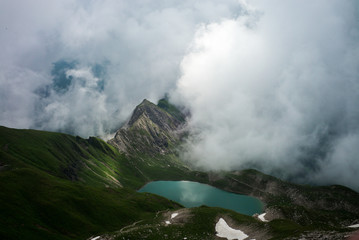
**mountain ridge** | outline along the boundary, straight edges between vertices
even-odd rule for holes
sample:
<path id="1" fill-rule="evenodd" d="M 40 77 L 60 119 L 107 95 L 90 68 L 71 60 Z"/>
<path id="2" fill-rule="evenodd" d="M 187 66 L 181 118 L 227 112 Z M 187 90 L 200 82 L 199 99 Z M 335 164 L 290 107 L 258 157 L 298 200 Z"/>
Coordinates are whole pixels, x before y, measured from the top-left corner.
<path id="1" fill-rule="evenodd" d="M 145 152 L 154 155 L 158 153 L 162 154 L 173 153 L 175 150 L 170 146 L 174 146 L 180 140 L 180 132 L 183 128 L 184 124 L 183 120 L 185 115 L 175 116 L 165 110 L 145 99 L 138 105 L 133 112 L 128 122 L 116 132 L 115 137 L 107 142 L 121 151 L 127 153 Z"/>

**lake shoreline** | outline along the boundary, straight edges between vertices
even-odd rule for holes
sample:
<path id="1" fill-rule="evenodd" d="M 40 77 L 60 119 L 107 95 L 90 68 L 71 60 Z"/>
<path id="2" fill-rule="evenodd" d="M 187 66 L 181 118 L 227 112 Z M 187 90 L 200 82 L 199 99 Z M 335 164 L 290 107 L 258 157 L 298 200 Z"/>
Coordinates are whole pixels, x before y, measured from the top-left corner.
<path id="1" fill-rule="evenodd" d="M 265 203 L 259 199 L 252 196 L 230 192 L 215 187 L 208 184 L 185 180 L 177 181 L 168 181 L 153 181 L 146 183 L 143 187 L 138 190 L 138 192 L 146 192 L 159 195 L 166 198 L 179 203 L 187 208 L 205 205 L 211 207 L 219 207 L 232 210 L 245 215 L 251 216 L 255 214 L 262 214 L 265 210 Z"/>

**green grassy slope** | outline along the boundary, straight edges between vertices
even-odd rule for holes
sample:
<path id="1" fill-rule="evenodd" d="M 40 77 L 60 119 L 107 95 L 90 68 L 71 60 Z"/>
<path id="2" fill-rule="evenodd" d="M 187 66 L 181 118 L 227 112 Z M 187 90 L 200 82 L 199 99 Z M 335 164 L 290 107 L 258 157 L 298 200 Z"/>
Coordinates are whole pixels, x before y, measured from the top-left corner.
<path id="1" fill-rule="evenodd" d="M 40 171 L 29 168 L 23 168 L 0 173 L 0 198 L 1 202 L 0 207 L 1 216 L 0 221 L 0 239 L 84 239 L 93 234 L 109 231 L 113 231 L 141 219 L 152 218 L 155 212 L 169 208 L 175 208 L 179 206 L 165 199 L 151 195 L 140 194 L 128 189 L 118 189 L 90 187 L 56 178 Z"/>
<path id="2" fill-rule="evenodd" d="M 116 240 L 129 239 L 133 240 L 136 239 L 145 239 L 152 240 L 165 239 L 174 240 L 187 238 L 193 240 L 214 239 L 215 235 L 216 235 L 215 226 L 219 219 L 221 217 L 231 221 L 233 223 L 238 227 L 242 225 L 249 226 L 253 229 L 261 229 L 264 233 L 266 230 L 265 224 L 251 217 L 239 214 L 233 211 L 217 208 L 202 206 L 203 207 L 192 208 L 185 211 L 179 211 L 179 216 L 171 220 L 170 213 L 165 213 L 159 216 L 150 222 L 142 222 L 131 229 L 129 229 L 121 233 L 113 234 Z M 165 224 L 165 221 L 170 221 L 172 224 Z"/>
<path id="3" fill-rule="evenodd" d="M 107 187 L 119 188 L 122 187 L 129 187 L 135 189 L 140 187 L 146 183 L 149 179 L 143 177 L 136 163 L 140 159 L 130 159 L 113 147 L 100 139 L 93 137 L 86 139 L 65 134 L 59 133 L 34 130 L 27 130 L 13 129 L 0 126 L 0 170 L 10 170 L 17 167 L 30 166 L 43 171 L 53 176 L 81 183 L 88 186 Z"/>
<path id="4" fill-rule="evenodd" d="M 162 109 L 164 110 L 181 122 L 185 122 L 185 115 L 175 106 L 171 104 L 168 100 L 169 99 L 164 98 L 159 100 L 157 106 Z"/>
<path id="5" fill-rule="evenodd" d="M 139 194 L 134 191 L 151 180 L 191 180 L 209 184 L 225 190 L 256 196 L 265 201 L 269 210 L 279 214 L 280 219 L 274 220 L 266 224 L 260 222 L 254 218 L 216 208 L 199 208 L 193 211 L 190 220 L 181 224 L 168 227 L 162 225 L 151 230 L 153 234 L 148 235 L 148 239 L 155 239 L 164 234 L 178 236 L 182 234 L 200 239 L 201 234 L 214 235 L 214 225 L 218 217 L 229 216 L 235 223 L 240 225 L 246 222 L 245 227 L 256 229 L 264 228 L 267 236 L 279 239 L 315 230 L 340 232 L 345 230 L 340 223 L 352 223 L 359 215 L 357 211 L 359 194 L 341 186 L 321 187 L 310 187 L 291 184 L 253 170 L 246 170 L 238 172 L 208 173 L 191 170 L 179 160 L 176 154 L 157 155 L 155 157 L 140 153 L 135 156 L 125 156 L 106 143 L 96 138 L 84 139 L 63 134 L 30 130 L 19 130 L 0 127 L 0 239 L 85 239 L 91 236 L 116 231 L 137 221 L 142 221 L 143 229 L 147 229 L 146 224 L 164 220 L 156 217 L 156 212 L 176 208 L 180 206 L 160 197 L 149 194 Z M 139 233 L 128 231 L 120 236 L 137 239 Z"/>
<path id="6" fill-rule="evenodd" d="M 255 218 L 237 213 L 233 211 L 219 208 L 202 206 L 196 208 L 186 209 L 182 209 L 174 211 L 166 211 L 160 214 L 150 221 L 144 221 L 126 229 L 125 231 L 118 231 L 114 233 L 110 233 L 106 236 L 110 236 L 116 240 L 129 239 L 129 240 L 142 239 L 152 240 L 163 239 L 173 240 L 182 239 L 202 240 L 205 239 L 220 239 L 215 237 L 216 233 L 215 226 L 219 219 L 223 218 L 230 227 L 241 230 L 249 236 L 249 239 L 285 239 L 288 237 L 293 237 L 297 239 L 303 232 L 315 230 L 309 226 L 305 227 L 289 220 L 277 220 L 267 223 L 262 222 Z M 172 219 L 170 217 L 175 211 L 179 215 Z M 171 224 L 165 224 L 167 220 Z"/>
<path id="7" fill-rule="evenodd" d="M 172 208 L 178 208 L 179 205 L 160 197 L 147 194 L 140 194 L 129 188 L 121 188 L 118 183 L 125 185 L 136 185 L 136 177 L 131 175 L 131 167 L 124 166 L 125 158 L 110 146 L 98 139 L 92 138 L 87 140 L 70 136 L 65 134 L 45 132 L 30 130 L 19 130 L 0 127 L 0 239 L 85 239 L 92 234 L 115 230 L 141 219 L 152 218 L 157 211 Z"/>
<path id="8" fill-rule="evenodd" d="M 3 164 L 8 165 L 7 169 L 25 163 L 53 175 L 58 177 L 75 181 L 79 181 L 90 185 L 119 187 L 121 185 L 116 179 L 121 175 L 113 170 L 119 167 L 119 160 L 122 156 L 114 149 L 102 141 L 96 138 L 91 138 L 87 140 L 81 138 L 59 133 L 48 132 L 32 130 L 22 130 L 0 127 L 0 141 L 1 151 L 12 157 L 11 161 Z"/>

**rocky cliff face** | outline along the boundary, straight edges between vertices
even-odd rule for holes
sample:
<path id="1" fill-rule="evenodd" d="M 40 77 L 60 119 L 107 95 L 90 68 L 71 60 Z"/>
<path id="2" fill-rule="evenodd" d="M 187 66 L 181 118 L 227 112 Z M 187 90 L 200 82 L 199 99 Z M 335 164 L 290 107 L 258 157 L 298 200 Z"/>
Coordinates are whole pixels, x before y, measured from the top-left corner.
<path id="1" fill-rule="evenodd" d="M 176 116 L 165 109 L 154 104 L 145 99 L 141 104 L 136 107 L 130 119 L 127 124 L 117 131 L 115 137 L 108 142 L 120 150 L 120 151 L 131 154 L 137 153 L 154 154 L 164 154 L 174 152 L 174 145 L 179 141 L 184 124 L 184 116 L 177 112 Z"/>

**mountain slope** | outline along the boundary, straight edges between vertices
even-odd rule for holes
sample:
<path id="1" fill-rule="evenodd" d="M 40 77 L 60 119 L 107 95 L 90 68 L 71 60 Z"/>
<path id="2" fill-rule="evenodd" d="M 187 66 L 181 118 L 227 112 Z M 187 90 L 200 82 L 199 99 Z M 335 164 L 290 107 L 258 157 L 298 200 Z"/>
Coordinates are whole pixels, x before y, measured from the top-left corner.
<path id="1" fill-rule="evenodd" d="M 180 145 L 182 138 L 186 133 L 184 132 L 185 116 L 165 99 L 161 99 L 158 106 L 146 100 L 145 100 L 135 108 L 132 115 L 127 124 L 117 131 L 115 137 L 107 142 L 119 150 L 118 151 L 125 154 L 128 160 L 127 164 L 133 169 L 137 177 L 143 181 L 143 183 L 156 180 L 182 180 L 184 179 L 204 182 L 200 179 L 207 174 L 197 171 L 192 171 L 189 165 L 180 160 L 178 153 L 178 146 Z"/>
<path id="2" fill-rule="evenodd" d="M 142 195 L 128 189 L 119 189 L 91 187 L 57 178 L 32 168 L 18 168 L 11 171 L 1 172 L 0 177 L 0 210 L 1 214 L 0 223 L 0 239 L 86 239 L 91 235 L 119 229 L 136 221 L 154 217 L 156 212 L 170 208 L 176 208 L 180 206 L 165 199 L 151 195 Z"/>
<path id="3" fill-rule="evenodd" d="M 63 134 L 30 130 L 19 130 L 0 127 L 0 235 L 0 239 L 87 239 L 91 234 L 117 230 L 136 221 L 154 217 L 156 212 L 170 208 L 176 208 L 180 206 L 161 197 L 145 194 L 140 194 L 122 185 L 144 184 L 131 174 L 131 168 L 126 167 L 126 158 L 106 143 L 96 138 L 84 139 Z"/>
<path id="4" fill-rule="evenodd" d="M 141 104 L 136 107 L 130 119 L 127 124 L 117 131 L 115 137 L 108 142 L 117 148 L 121 151 L 133 154 L 140 152 L 152 155 L 173 153 L 174 148 L 172 147 L 180 140 L 180 132 L 184 122 L 184 116 L 177 112 L 175 116 L 145 99 Z M 165 104 L 162 100 L 162 106 L 170 106 Z"/>
<path id="5" fill-rule="evenodd" d="M 33 130 L 19 130 L 0 127 L 0 135 L 1 133 L 0 143 L 2 153 L 7 156 L 12 157 L 12 161 L 7 163 L 5 169 L 17 164 L 26 164 L 30 165 L 57 177 L 74 181 L 79 181 L 91 185 L 121 187 L 119 179 L 119 173 L 113 170 L 119 167 L 118 161 L 121 157 L 115 150 L 99 139 L 92 137 L 86 140 L 81 138 L 59 133 L 46 132 Z"/>
<path id="6" fill-rule="evenodd" d="M 332 186 L 306 186 L 289 183 L 255 170 L 241 170 L 243 171 L 228 172 L 223 174 L 210 177 L 209 184 L 225 190 L 257 197 L 266 203 L 267 218 L 271 220 L 276 219 L 288 219 L 303 226 L 330 227 L 341 228 L 359 222 L 359 193 L 343 186 L 334 185 Z"/>

